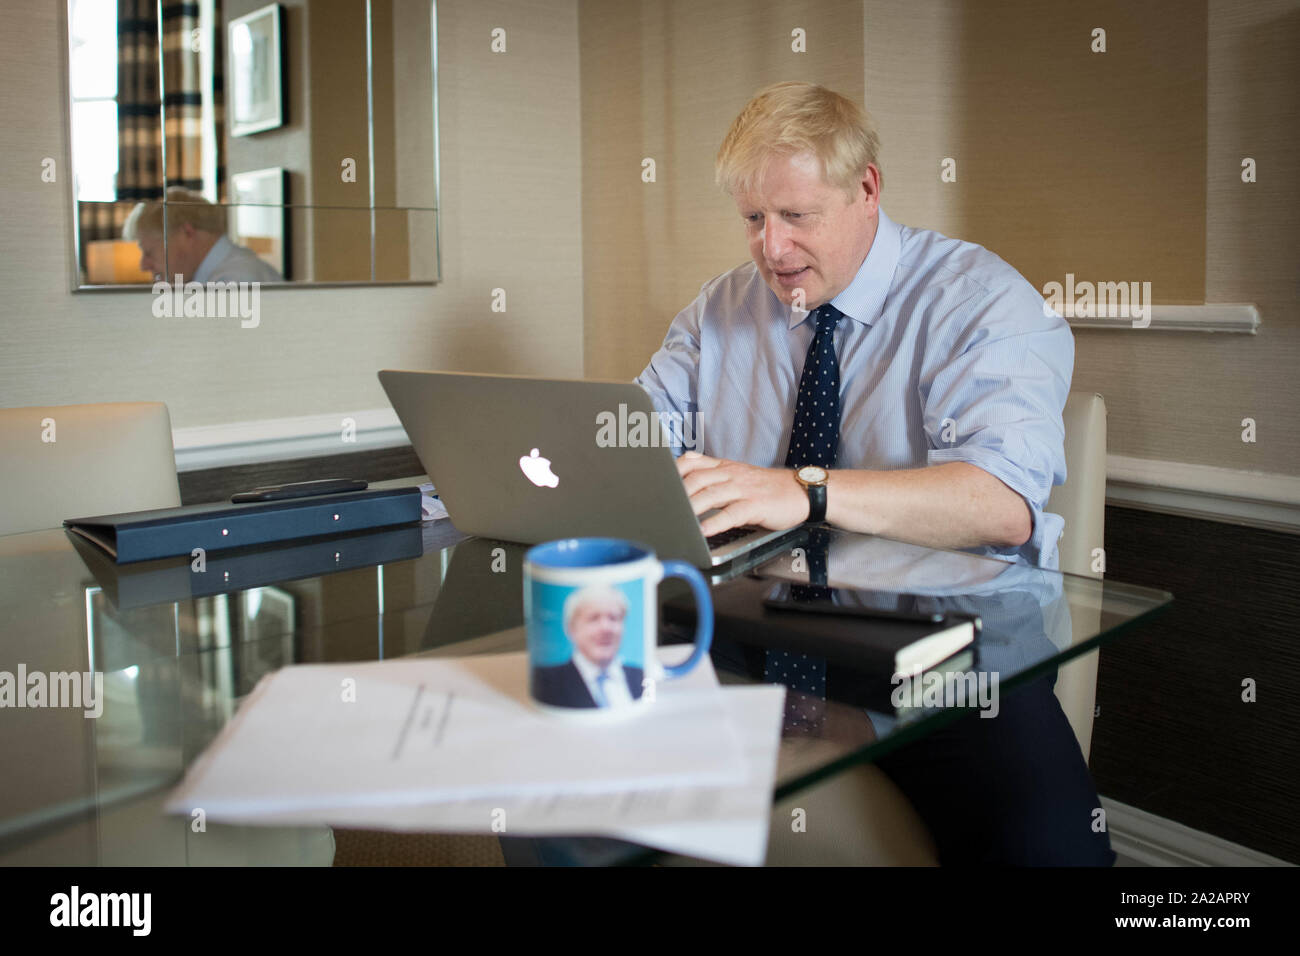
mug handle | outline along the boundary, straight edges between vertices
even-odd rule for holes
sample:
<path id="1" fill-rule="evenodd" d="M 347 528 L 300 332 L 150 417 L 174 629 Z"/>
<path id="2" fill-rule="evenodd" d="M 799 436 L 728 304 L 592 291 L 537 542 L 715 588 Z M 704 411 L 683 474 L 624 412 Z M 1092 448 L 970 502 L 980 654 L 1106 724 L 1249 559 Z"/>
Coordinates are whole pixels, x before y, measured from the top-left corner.
<path id="1" fill-rule="evenodd" d="M 710 650 L 713 633 L 713 609 L 710 591 L 702 575 L 694 566 L 679 560 L 669 560 L 661 563 L 663 578 L 676 577 L 686 580 L 692 589 L 697 607 L 697 624 L 692 655 L 684 663 L 664 667 L 665 676 L 670 678 L 682 676 L 694 668 Z"/>

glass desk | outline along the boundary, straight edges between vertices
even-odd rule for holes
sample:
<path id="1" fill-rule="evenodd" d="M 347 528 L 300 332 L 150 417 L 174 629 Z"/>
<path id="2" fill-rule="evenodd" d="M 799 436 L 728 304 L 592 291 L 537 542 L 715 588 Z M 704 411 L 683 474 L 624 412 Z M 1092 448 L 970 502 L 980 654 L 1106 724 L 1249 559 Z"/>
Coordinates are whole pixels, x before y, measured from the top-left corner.
<path id="1" fill-rule="evenodd" d="M 7 772 L 0 793 L 0 865 L 196 865 L 230 863 L 330 864 L 334 835 L 325 827 L 239 827 L 210 823 L 198 834 L 188 818 L 159 813 L 164 798 L 263 676 L 290 663 L 358 661 L 416 655 L 457 656 L 523 650 L 521 565 L 524 546 L 464 537 L 446 520 L 296 545 L 208 555 L 201 574 L 184 558 L 120 566 L 62 529 L 0 537 L 0 673 L 103 672 L 102 715 L 88 720 L 79 707 L 0 708 L 0 759 Z M 905 593 L 908 608 L 979 614 L 984 628 L 966 670 L 997 674 L 1002 694 L 1120 635 L 1172 600 L 1163 592 L 832 530 L 827 563 L 830 585 L 874 590 L 883 608 Z M 780 743 L 775 798 L 783 798 L 862 761 L 871 761 L 960 717 L 962 709 L 933 707 L 888 714 L 863 705 L 852 680 L 830 680 L 813 725 L 787 726 Z M 614 839 L 579 838 L 545 841 L 572 863 L 630 863 L 654 858 L 653 851 Z M 715 576 L 715 583 L 743 574 L 806 582 L 796 539 L 778 544 L 759 563 Z M 722 683 L 762 681 L 753 653 L 720 631 L 712 654 Z M 665 625 L 664 643 L 675 640 L 674 628 Z"/>

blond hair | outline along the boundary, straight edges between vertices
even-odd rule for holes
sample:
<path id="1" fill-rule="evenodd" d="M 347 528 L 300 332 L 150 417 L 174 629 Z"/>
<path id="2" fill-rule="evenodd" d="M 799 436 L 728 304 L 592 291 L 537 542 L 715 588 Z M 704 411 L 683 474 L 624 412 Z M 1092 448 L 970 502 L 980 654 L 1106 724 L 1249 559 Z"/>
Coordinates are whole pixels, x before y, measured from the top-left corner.
<path id="1" fill-rule="evenodd" d="M 715 161 L 716 181 L 729 194 L 760 188 L 767 160 L 775 155 L 788 156 L 811 152 L 820 161 L 825 182 L 853 194 L 870 163 L 879 168 L 879 135 L 868 113 L 851 100 L 820 85 L 790 80 L 769 86 L 757 92 L 733 122 L 720 147 Z"/>
<path id="2" fill-rule="evenodd" d="M 163 231 L 163 217 L 166 210 L 167 231 L 171 232 L 188 223 L 195 229 L 219 235 L 226 233 L 226 215 L 223 207 L 212 204 L 201 194 L 179 187 L 171 187 L 166 190 L 165 200 L 141 202 L 132 210 L 123 227 L 123 238 L 130 240 L 138 239 L 141 234 L 161 235 Z"/>

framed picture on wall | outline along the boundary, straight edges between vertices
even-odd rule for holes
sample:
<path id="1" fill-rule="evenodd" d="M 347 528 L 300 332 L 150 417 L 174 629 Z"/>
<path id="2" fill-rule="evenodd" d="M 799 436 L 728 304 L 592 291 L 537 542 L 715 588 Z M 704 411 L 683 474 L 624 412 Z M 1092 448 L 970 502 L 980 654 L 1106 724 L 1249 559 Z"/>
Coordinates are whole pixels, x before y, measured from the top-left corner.
<path id="1" fill-rule="evenodd" d="M 283 16 L 281 4 L 276 3 L 231 20 L 228 27 L 229 75 L 229 111 L 232 136 L 244 136 L 282 126 L 285 121 L 283 67 Z"/>
<path id="2" fill-rule="evenodd" d="M 289 244 L 289 223 L 286 204 L 288 185 L 288 173 L 283 167 L 265 169 L 236 173 L 231 176 L 230 210 L 228 229 L 232 242 L 249 248 L 279 272 L 284 279 L 289 280 L 292 257 L 288 254 Z"/>

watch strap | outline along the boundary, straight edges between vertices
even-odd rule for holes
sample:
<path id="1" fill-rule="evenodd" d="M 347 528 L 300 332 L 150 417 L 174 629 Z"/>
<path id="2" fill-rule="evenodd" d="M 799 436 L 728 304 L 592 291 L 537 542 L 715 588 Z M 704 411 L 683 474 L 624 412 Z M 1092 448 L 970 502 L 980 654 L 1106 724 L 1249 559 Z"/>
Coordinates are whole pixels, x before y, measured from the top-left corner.
<path id="1" fill-rule="evenodd" d="M 805 485 L 808 494 L 810 507 L 808 522 L 821 523 L 825 518 L 827 503 L 827 485 L 823 484 L 811 484 Z"/>

